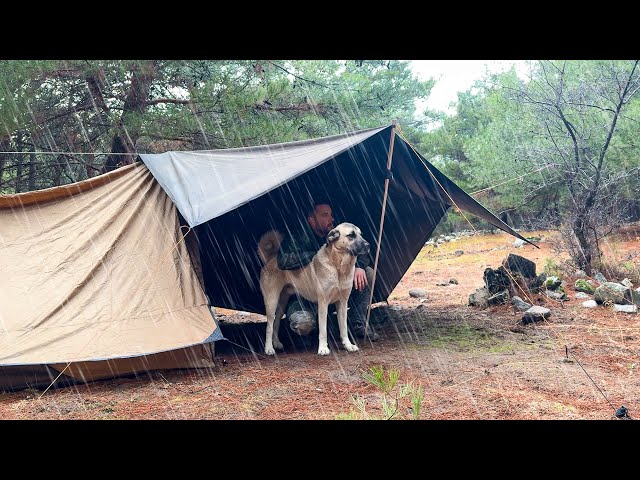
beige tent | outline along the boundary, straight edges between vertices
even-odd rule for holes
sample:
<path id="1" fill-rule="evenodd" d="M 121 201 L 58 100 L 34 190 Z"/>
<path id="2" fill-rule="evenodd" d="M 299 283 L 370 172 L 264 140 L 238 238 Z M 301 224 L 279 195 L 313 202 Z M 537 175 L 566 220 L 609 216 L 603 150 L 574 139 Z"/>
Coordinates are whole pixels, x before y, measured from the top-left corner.
<path id="1" fill-rule="evenodd" d="M 213 341 L 223 338 L 211 313 L 199 277 L 199 256 L 193 251 L 192 231 L 184 241 L 176 208 L 144 164 L 135 164 L 95 178 L 66 186 L 9 196 L 0 196 L 0 390 L 81 380 L 93 380 L 127 373 L 166 368 L 213 367 Z"/>
<path id="2" fill-rule="evenodd" d="M 258 281 L 261 264 L 256 253 L 256 242 L 265 231 L 276 228 L 284 232 L 303 217 L 313 196 L 331 198 L 336 218 L 357 224 L 376 251 L 380 237 L 378 273 L 373 294 L 374 303 L 387 299 L 449 208 L 458 207 L 515 236 L 527 241 L 457 186 L 395 133 L 395 127 L 385 126 L 340 135 L 289 143 L 232 149 L 140 155 L 143 162 L 83 182 L 41 191 L 0 197 L 0 387 L 9 388 L 53 382 L 62 371 L 61 379 L 88 380 L 160 368 L 211 367 L 213 342 L 223 338 L 208 307 L 208 299 L 216 306 L 265 314 Z M 382 236 L 379 231 L 382 212 L 387 212 Z"/>

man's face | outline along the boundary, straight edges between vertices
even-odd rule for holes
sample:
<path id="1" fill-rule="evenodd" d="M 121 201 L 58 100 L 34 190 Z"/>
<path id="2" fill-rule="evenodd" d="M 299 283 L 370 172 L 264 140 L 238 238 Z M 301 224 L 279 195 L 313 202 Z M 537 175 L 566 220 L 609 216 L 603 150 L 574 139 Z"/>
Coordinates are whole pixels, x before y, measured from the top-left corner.
<path id="1" fill-rule="evenodd" d="M 331 206 L 327 204 L 318 204 L 316 207 L 313 215 L 308 218 L 310 226 L 315 232 L 317 234 L 321 236 L 325 236 L 334 228 L 333 224 L 334 220 L 332 214 Z"/>

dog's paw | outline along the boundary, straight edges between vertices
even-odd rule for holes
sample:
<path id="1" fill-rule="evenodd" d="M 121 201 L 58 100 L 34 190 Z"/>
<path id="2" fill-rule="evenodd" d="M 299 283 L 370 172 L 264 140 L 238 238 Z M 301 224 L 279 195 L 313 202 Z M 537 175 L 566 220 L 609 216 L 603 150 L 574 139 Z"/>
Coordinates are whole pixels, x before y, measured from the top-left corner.
<path id="1" fill-rule="evenodd" d="M 320 355 L 329 355 L 330 353 L 328 346 L 319 346 L 318 353 Z"/>
<path id="2" fill-rule="evenodd" d="M 359 349 L 357 346 L 357 345 L 350 343 L 347 343 L 343 344 L 346 350 L 350 352 L 355 352 L 359 350 Z"/>
<path id="3" fill-rule="evenodd" d="M 276 341 L 274 339 L 273 344 L 274 349 L 279 350 L 283 350 L 283 344 L 279 341 L 280 340 Z"/>
<path id="4" fill-rule="evenodd" d="M 276 352 L 275 351 L 273 347 L 265 347 L 265 354 L 268 355 L 275 355 Z"/>

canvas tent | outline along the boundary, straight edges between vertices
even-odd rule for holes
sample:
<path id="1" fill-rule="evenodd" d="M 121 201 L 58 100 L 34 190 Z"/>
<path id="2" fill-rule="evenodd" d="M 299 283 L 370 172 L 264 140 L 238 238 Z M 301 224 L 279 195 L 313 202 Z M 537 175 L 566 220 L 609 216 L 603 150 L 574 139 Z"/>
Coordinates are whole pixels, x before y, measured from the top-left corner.
<path id="1" fill-rule="evenodd" d="M 274 228 L 284 231 L 302 220 L 313 198 L 330 197 L 336 221 L 349 221 L 359 226 L 375 252 L 383 204 L 385 178 L 389 178 L 385 220 L 373 302 L 387 299 L 452 203 L 519 238 L 523 238 L 465 193 L 396 134 L 392 125 L 311 140 L 246 148 L 142 155 L 139 163 L 75 184 L 0 198 L 0 387 L 5 389 L 53 382 L 82 381 L 162 368 L 212 367 L 214 341 L 224 338 L 209 309 L 210 305 L 264 314 L 264 307 L 257 280 L 261 264 L 256 254 L 256 242 L 265 231 Z M 386 171 L 393 131 L 392 171 Z"/>

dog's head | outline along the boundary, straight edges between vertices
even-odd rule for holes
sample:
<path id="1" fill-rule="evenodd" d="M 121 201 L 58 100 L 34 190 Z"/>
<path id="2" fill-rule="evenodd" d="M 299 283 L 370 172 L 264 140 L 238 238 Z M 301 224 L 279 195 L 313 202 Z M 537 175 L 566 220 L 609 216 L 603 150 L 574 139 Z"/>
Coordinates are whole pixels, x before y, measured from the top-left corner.
<path id="1" fill-rule="evenodd" d="M 327 236 L 327 245 L 329 245 L 336 249 L 345 251 L 354 256 L 362 255 L 369 253 L 370 245 L 362 236 L 360 229 L 356 226 L 350 223 L 341 223 L 329 232 Z"/>

